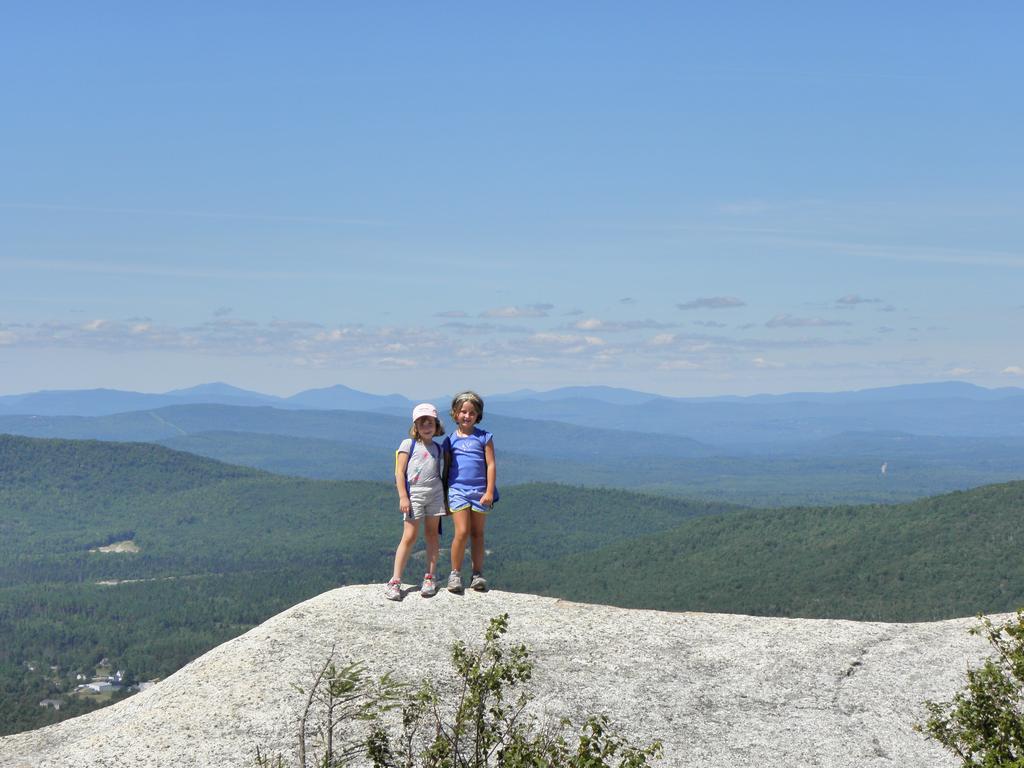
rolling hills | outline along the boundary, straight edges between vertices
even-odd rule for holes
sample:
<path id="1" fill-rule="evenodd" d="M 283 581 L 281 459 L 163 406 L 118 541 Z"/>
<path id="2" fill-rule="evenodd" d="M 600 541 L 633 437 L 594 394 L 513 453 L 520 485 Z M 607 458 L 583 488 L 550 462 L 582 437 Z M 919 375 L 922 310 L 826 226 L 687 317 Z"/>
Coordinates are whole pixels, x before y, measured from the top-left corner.
<path id="1" fill-rule="evenodd" d="M 58 683 L 26 671 L 26 664 L 57 667 L 64 676 L 88 671 L 105 656 L 141 680 L 165 675 L 199 654 L 286 607 L 336 585 L 384 580 L 400 530 L 394 491 L 390 482 L 310 480 L 235 466 L 153 444 L 32 438 L 0 435 L 0 683 L 7 692 L 0 703 L 0 721 L 10 730 L 32 727 L 79 710 L 57 713 L 37 707 Z M 1019 531 L 1024 529 L 1024 482 L 1003 483 L 901 504 L 754 509 L 631 491 L 539 483 L 503 484 L 503 498 L 488 524 L 488 576 L 499 587 L 624 606 L 808 617 L 921 620 L 1012 610 L 1024 603 L 1024 567 L 1019 557 Z M 104 553 L 99 547 L 131 540 L 138 551 Z M 415 554 L 408 574 L 414 579 L 419 555 Z M 250 433 L 266 441 L 281 440 L 269 434 Z"/>
<path id="2" fill-rule="evenodd" d="M 811 441 L 729 453 L 681 436 L 624 431 L 493 415 L 485 423 L 496 435 L 502 485 L 538 481 L 625 488 L 643 492 L 761 506 L 813 504 L 893 502 L 1019 478 L 1023 471 L 1024 437 L 921 436 L 889 431 L 842 433 Z M 207 457 L 284 474 L 321 479 L 369 479 L 390 483 L 393 450 L 408 427 L 407 417 L 364 411 L 320 411 L 207 404 L 194 404 L 100 416 L 0 416 L 0 432 L 40 437 L 157 442 Z M 883 462 L 888 464 L 885 476 L 879 471 Z"/>
<path id="3" fill-rule="evenodd" d="M 1024 482 L 1012 482 L 934 497 L 900 505 L 736 511 L 732 514 L 690 519 L 671 530 L 637 536 L 601 549 L 570 555 L 557 561 L 521 562 L 508 565 L 503 578 L 520 590 L 615 605 L 669 610 L 722 611 L 762 615 L 890 621 L 921 621 L 1016 609 L 1024 605 L 1024 560 L 1019 556 L 1024 528 Z"/>

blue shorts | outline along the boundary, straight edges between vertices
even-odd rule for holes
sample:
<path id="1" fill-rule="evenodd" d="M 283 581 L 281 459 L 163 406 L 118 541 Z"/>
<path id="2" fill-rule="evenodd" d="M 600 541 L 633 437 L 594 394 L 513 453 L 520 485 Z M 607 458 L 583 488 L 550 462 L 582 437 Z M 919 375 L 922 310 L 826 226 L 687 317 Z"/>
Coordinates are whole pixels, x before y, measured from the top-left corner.
<path id="1" fill-rule="evenodd" d="M 482 506 L 479 502 L 485 491 L 486 490 L 449 488 L 449 494 L 448 498 L 449 508 L 453 513 L 468 508 L 475 512 L 487 514 L 493 508 L 493 504 L 489 507 Z"/>

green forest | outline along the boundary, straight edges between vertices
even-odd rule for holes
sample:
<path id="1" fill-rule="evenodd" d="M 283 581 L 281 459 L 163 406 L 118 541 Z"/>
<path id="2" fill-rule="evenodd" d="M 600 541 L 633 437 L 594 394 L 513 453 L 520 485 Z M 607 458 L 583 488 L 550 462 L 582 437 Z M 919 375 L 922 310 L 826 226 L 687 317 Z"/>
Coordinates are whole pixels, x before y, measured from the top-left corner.
<path id="1" fill-rule="evenodd" d="M 95 706 L 74 697 L 59 712 L 38 703 L 68 690 L 78 675 L 91 675 L 102 658 L 137 682 L 165 676 L 204 652 L 294 604 L 338 585 L 385 581 L 401 528 L 393 486 L 386 482 L 299 479 L 227 464 L 151 444 L 39 439 L 0 435 L 0 734 L 35 728 Z M 502 485 L 502 499 L 488 523 L 488 576 L 494 587 L 632 607 L 791 616 L 914 621 L 1010 610 L 1024 604 L 1024 561 L 1018 556 L 1024 511 L 1024 482 L 1012 482 L 895 505 L 834 506 L 761 509 L 614 489 L 543 483 Z M 138 552 L 100 552 L 98 548 L 129 540 Z M 405 576 L 412 583 L 419 578 L 416 554 Z"/>
<path id="2" fill-rule="evenodd" d="M 630 453 L 631 446 L 608 443 L 594 455 L 567 457 L 568 449 L 550 457 L 507 449 L 504 436 L 500 456 L 502 483 L 549 482 L 590 487 L 611 486 L 651 494 L 721 501 L 763 507 L 875 503 L 894 503 L 924 496 L 1017 478 L 1021 470 L 1019 457 L 1024 445 L 998 439 L 944 441 L 940 438 L 916 440 L 913 451 L 903 450 L 897 439 L 866 441 L 853 434 L 824 446 L 822 450 L 787 454 L 732 456 L 692 456 L 673 451 L 672 441 L 661 435 L 655 436 L 667 450 L 649 455 Z M 357 445 L 336 440 L 245 432 L 215 432 L 209 431 L 160 440 L 162 445 L 234 464 L 264 469 L 273 473 L 321 479 L 371 479 L 388 482 L 393 445 Z M 880 471 L 882 457 L 888 457 L 891 470 L 884 476 Z M 969 464 L 964 462 L 965 452 L 971 456 Z"/>
<path id="3" fill-rule="evenodd" d="M 925 621 L 1011 610 L 1024 606 L 1024 560 L 1019 552 L 1024 538 L 1024 482 L 1012 482 L 892 506 L 874 505 L 740 511 L 688 520 L 670 530 L 640 536 L 589 552 L 571 554 L 557 561 L 506 563 L 502 578 L 517 590 L 632 608 L 896 622 Z"/>

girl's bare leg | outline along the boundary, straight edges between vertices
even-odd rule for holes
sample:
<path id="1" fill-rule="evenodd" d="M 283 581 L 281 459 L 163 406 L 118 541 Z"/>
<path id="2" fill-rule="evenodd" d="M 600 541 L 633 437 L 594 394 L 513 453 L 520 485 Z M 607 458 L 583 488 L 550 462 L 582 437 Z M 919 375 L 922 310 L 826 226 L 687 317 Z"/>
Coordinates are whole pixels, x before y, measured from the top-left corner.
<path id="1" fill-rule="evenodd" d="M 435 574 L 439 555 L 439 532 L 440 516 L 424 518 L 424 536 L 426 544 L 426 573 Z"/>
<path id="2" fill-rule="evenodd" d="M 393 574 L 392 580 L 400 580 L 410 554 L 417 538 L 418 532 L 418 521 L 404 520 L 403 535 L 395 554 Z"/>
<path id="3" fill-rule="evenodd" d="M 472 512 L 470 516 L 471 530 L 471 552 L 473 571 L 477 573 L 482 573 L 485 553 L 484 538 L 484 531 L 487 518 L 486 514 L 476 512 Z"/>
<path id="4" fill-rule="evenodd" d="M 461 571 L 461 567 L 463 562 L 467 540 L 470 533 L 470 510 L 467 508 L 452 513 L 455 529 L 451 549 L 451 568 L 455 571 Z"/>

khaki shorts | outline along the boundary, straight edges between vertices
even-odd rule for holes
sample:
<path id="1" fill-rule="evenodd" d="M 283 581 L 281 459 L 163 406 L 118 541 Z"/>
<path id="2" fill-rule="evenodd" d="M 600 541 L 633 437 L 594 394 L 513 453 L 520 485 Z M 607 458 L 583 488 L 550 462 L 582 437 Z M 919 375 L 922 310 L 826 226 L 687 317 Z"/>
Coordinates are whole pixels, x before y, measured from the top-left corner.
<path id="1" fill-rule="evenodd" d="M 426 517 L 436 517 L 443 516 L 447 513 L 444 506 L 443 498 L 435 502 L 425 504 L 414 502 L 410 502 L 410 512 L 403 516 L 406 521 L 414 521 L 422 519 Z"/>

